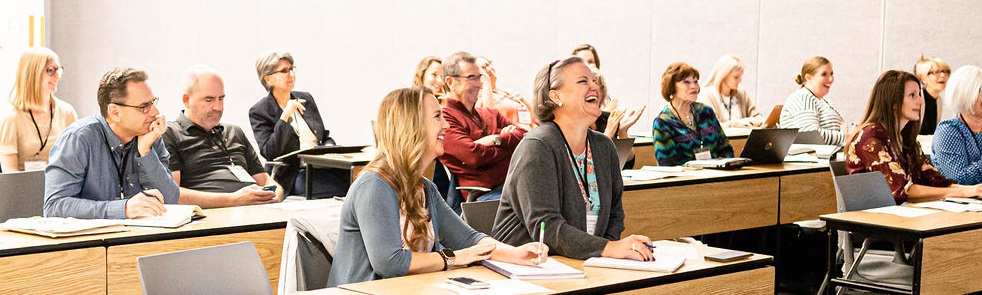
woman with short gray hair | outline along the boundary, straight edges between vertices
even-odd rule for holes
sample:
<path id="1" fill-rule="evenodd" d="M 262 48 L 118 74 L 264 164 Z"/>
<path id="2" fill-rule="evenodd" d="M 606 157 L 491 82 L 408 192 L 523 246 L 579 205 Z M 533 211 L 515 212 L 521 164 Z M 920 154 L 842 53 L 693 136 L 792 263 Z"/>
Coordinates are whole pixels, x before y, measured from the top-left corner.
<path id="1" fill-rule="evenodd" d="M 976 66 L 969 65 L 958 68 L 951 76 L 944 91 L 944 95 L 958 114 L 957 116 L 940 122 L 933 137 L 931 159 L 943 176 L 956 180 L 959 184 L 970 185 L 982 183 L 982 69 Z"/>

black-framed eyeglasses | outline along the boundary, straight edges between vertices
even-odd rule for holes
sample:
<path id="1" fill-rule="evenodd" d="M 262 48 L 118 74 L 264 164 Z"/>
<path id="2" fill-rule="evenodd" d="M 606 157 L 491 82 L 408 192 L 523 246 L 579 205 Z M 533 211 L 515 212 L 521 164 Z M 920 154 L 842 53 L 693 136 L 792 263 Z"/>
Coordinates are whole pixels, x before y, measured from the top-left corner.
<path id="1" fill-rule="evenodd" d="M 950 76 L 951 72 L 951 70 L 936 70 L 928 72 L 928 75 L 937 76 L 943 73 L 944 74 L 948 76 Z"/>
<path id="2" fill-rule="evenodd" d="M 468 81 L 480 81 L 483 76 L 482 74 L 476 74 L 478 75 L 474 75 L 460 76 L 459 75 L 451 76 L 449 77 L 460 78 L 461 78 Z"/>
<path id="3" fill-rule="evenodd" d="M 49 67 L 45 68 L 44 72 L 49 76 L 62 75 L 64 71 L 64 67 L 57 67 L 51 66 L 53 67 Z"/>
<path id="4" fill-rule="evenodd" d="M 290 72 L 294 72 L 295 74 L 297 67 L 295 66 L 293 66 L 289 68 L 280 69 L 282 70 L 273 71 L 270 75 L 279 74 L 289 74 Z"/>
<path id="5" fill-rule="evenodd" d="M 129 105 L 121 103 L 113 102 L 111 103 L 113 104 L 121 106 L 128 107 L 140 110 L 143 114 L 148 114 L 151 108 L 155 106 L 159 100 L 158 96 L 154 98 L 151 102 L 144 103 L 140 105 L 135 106 L 133 105 Z"/>

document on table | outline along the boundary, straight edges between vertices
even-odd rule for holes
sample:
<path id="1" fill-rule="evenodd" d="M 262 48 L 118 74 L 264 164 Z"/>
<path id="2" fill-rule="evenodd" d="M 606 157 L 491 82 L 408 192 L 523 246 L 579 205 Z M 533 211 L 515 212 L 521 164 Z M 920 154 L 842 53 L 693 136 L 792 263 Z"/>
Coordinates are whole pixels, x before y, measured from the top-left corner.
<path id="1" fill-rule="evenodd" d="M 121 220 L 95 219 L 82 219 L 55 217 L 31 217 L 29 218 L 16 218 L 7 220 L 5 223 L 0 223 L 0 228 L 4 228 L 13 231 L 55 238 L 85 235 L 127 231 Z"/>
<path id="2" fill-rule="evenodd" d="M 916 217 L 928 215 L 933 214 L 940 212 L 940 211 L 919 208 L 915 208 L 900 206 L 889 206 L 887 207 L 869 209 L 863 211 L 878 213 L 890 214 L 899 216 L 904 217 Z"/>
<path id="3" fill-rule="evenodd" d="M 686 259 L 685 257 L 677 256 L 670 256 L 660 255 L 655 257 L 654 261 L 640 261 L 629 259 L 623 259 L 604 257 L 591 257 L 584 261 L 583 267 L 597 267 L 636 270 L 658 272 L 673 272 L 683 265 Z"/>
<path id="4" fill-rule="evenodd" d="M 170 228 L 176 228 L 191 222 L 193 220 L 205 217 L 203 211 L 199 206 L 193 205 L 164 204 L 166 211 L 163 215 L 152 217 L 146 217 L 131 219 L 127 219 L 123 220 L 123 224 L 130 226 L 157 227 Z"/>
<path id="5" fill-rule="evenodd" d="M 622 171 L 622 178 L 626 180 L 632 180 L 639 181 L 652 180 L 664 178 L 672 177 L 673 175 L 667 173 L 644 170 L 627 169 Z"/>
<path id="6" fill-rule="evenodd" d="M 484 289 L 471 290 L 449 284 L 436 284 L 437 287 L 452 291 L 462 295 L 506 295 L 510 294 L 514 295 L 544 293 L 554 293 L 553 290 L 524 281 L 515 279 L 505 279 L 501 280 L 497 280 L 485 281 L 490 284 L 490 288 Z"/>
<path id="7" fill-rule="evenodd" d="M 262 205 L 263 207 L 278 209 L 286 211 L 296 211 L 327 208 L 336 206 L 340 206 L 344 203 L 339 200 L 335 200 L 310 200 L 288 201 Z"/>
<path id="8" fill-rule="evenodd" d="M 552 258 L 547 258 L 547 261 L 537 266 L 528 266 L 490 260 L 486 260 L 482 261 L 482 265 L 503 275 L 512 279 L 523 279 L 527 280 L 544 279 L 560 279 L 581 278 L 585 277 L 585 273 L 562 263 Z"/>
<path id="9" fill-rule="evenodd" d="M 923 208 L 929 208 L 942 210 L 952 212 L 982 212 L 982 204 L 970 203 L 959 203 L 952 201 L 932 201 L 930 202 L 926 202 L 914 204 L 913 206 Z"/>

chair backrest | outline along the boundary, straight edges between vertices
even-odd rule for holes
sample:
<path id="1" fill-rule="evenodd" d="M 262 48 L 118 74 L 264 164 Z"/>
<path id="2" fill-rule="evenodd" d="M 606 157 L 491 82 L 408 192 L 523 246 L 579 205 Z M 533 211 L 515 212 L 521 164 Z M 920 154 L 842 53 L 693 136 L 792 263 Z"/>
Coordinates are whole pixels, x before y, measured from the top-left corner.
<path id="1" fill-rule="evenodd" d="M 876 171 L 839 176 L 835 176 L 834 181 L 839 191 L 839 195 L 837 196 L 838 206 L 841 212 L 855 211 L 896 205 L 896 201 L 893 197 L 891 190 L 882 173 Z"/>
<path id="2" fill-rule="evenodd" d="M 469 226 L 478 231 L 490 235 L 494 222 L 500 200 L 490 200 L 492 201 L 472 202 L 468 202 L 461 204 L 462 208 L 462 218 Z"/>
<path id="3" fill-rule="evenodd" d="M 31 171 L 0 173 L 0 222 L 13 218 L 18 218 L 38 216 L 43 216 L 44 190 L 44 170 Z"/>
<path id="4" fill-rule="evenodd" d="M 848 173 L 846 169 L 846 163 L 843 161 L 831 161 L 829 162 L 830 170 L 833 176 L 838 176 L 847 175 Z"/>
<path id="5" fill-rule="evenodd" d="M 236 243 L 140 257 L 137 258 L 139 272 L 144 294 L 272 294 L 272 289 L 265 268 L 252 243 L 247 241 Z"/>
<path id="6" fill-rule="evenodd" d="M 298 241 L 297 250 L 297 287 L 299 291 L 303 291 L 324 288 L 327 284 L 328 277 L 333 263 L 333 258 L 328 252 L 324 245 L 318 239 L 308 232 L 297 232 Z"/>

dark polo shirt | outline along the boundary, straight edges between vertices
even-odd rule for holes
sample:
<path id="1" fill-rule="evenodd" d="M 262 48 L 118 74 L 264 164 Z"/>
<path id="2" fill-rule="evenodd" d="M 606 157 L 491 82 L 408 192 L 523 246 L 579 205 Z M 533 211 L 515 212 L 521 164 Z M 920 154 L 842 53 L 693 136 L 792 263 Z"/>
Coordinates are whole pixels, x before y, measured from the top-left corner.
<path id="1" fill-rule="evenodd" d="M 169 165 L 170 171 L 181 171 L 180 183 L 181 187 L 210 192 L 233 192 L 252 183 L 240 182 L 228 167 L 231 162 L 243 168 L 251 175 L 264 172 L 263 167 L 254 149 L 241 129 L 236 126 L 222 123 L 209 132 L 189 120 L 182 111 L 176 120 L 168 122 L 168 130 L 162 135 L 166 148 L 171 155 Z"/>

